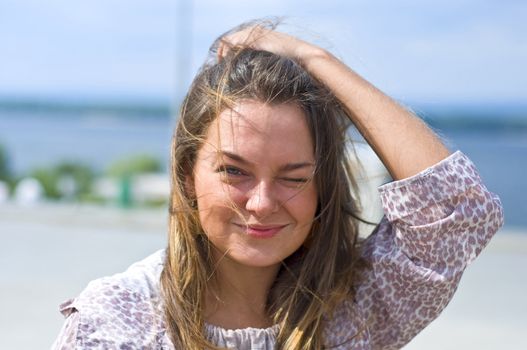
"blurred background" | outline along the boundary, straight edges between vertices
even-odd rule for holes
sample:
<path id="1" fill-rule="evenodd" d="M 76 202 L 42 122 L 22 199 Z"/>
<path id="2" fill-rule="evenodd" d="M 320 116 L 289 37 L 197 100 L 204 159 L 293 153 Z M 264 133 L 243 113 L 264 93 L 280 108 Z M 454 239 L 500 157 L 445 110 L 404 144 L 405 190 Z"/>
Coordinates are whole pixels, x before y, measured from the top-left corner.
<path id="1" fill-rule="evenodd" d="M 442 136 L 452 150 L 460 149 L 475 162 L 488 188 L 502 197 L 507 223 L 483 254 L 468 270 L 456 297 L 440 318 L 416 338 L 407 349 L 503 349 L 526 349 L 527 343 L 521 333 L 527 328 L 527 275 L 521 268 L 527 265 L 527 141 L 527 3 L 519 0 L 367 1 L 260 0 L 256 1 L 165 0 L 139 1 L 108 0 L 76 1 L 3 0 L 0 4 L 0 239 L 0 349 L 49 348 L 63 321 L 56 305 L 80 292 L 90 279 L 119 272 L 135 261 L 164 246 L 166 226 L 166 200 L 169 187 L 167 172 L 171 136 L 180 102 L 194 74 L 205 59 L 210 45 L 217 36 L 243 21 L 270 16 L 284 16 L 284 30 L 329 49 L 375 85 L 421 116 Z M 369 185 L 383 183 L 385 174 L 369 151 L 363 151 Z"/>

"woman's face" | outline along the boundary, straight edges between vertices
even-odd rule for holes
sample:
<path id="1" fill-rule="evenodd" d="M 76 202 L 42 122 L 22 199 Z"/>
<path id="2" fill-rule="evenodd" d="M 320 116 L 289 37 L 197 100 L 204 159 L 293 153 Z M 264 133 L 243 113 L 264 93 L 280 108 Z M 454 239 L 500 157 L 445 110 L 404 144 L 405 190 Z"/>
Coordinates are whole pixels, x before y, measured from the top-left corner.
<path id="1" fill-rule="evenodd" d="M 299 107 L 293 104 L 268 105 L 254 100 L 245 100 L 236 104 L 234 108 L 223 111 L 208 129 L 205 140 L 197 156 L 192 185 L 197 201 L 201 224 L 209 240 L 213 244 L 216 258 L 223 257 L 244 265 L 259 267 L 276 266 L 300 247 L 310 232 L 317 205 L 317 192 L 312 178 L 315 168 L 314 147 L 303 112 Z"/>

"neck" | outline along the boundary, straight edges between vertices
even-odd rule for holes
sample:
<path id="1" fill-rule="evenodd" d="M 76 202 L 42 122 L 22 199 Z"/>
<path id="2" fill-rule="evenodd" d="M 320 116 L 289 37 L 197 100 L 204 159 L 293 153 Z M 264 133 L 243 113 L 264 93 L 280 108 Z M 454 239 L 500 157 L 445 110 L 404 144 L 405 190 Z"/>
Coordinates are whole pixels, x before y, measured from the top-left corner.
<path id="1" fill-rule="evenodd" d="M 207 290 L 205 308 L 206 306 L 205 318 L 207 322 L 229 329 L 235 329 L 251 327 L 260 328 L 269 327 L 272 323 L 267 314 L 267 302 L 268 294 L 277 274 L 280 265 L 265 267 L 257 267 L 241 265 L 226 257 L 217 259 L 214 282 L 210 284 Z"/>

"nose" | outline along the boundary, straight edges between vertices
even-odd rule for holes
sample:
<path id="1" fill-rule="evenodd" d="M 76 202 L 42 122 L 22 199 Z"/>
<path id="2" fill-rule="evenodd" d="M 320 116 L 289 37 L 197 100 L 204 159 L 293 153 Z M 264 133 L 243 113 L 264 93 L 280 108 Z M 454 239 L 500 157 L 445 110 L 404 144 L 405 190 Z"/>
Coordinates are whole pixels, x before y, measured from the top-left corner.
<path id="1" fill-rule="evenodd" d="M 265 217 L 279 210 L 279 203 L 276 197 L 271 184 L 261 181 L 249 192 L 249 197 L 246 203 L 246 210 L 252 212 L 258 217 Z"/>

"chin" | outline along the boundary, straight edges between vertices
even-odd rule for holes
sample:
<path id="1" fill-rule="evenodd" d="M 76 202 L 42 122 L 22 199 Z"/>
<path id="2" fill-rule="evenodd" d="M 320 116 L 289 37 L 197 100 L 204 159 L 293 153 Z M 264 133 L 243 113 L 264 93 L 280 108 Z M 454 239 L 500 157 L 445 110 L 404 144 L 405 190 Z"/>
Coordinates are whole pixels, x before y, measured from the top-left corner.
<path id="1" fill-rule="evenodd" d="M 235 252 L 231 252 L 228 256 L 230 260 L 231 260 L 237 264 L 242 265 L 248 267 L 262 268 L 271 267 L 275 267 L 281 264 L 281 262 L 287 257 L 281 257 L 269 254 L 262 253 L 258 252 L 253 252 L 248 255 L 246 251 L 236 254 Z"/>

